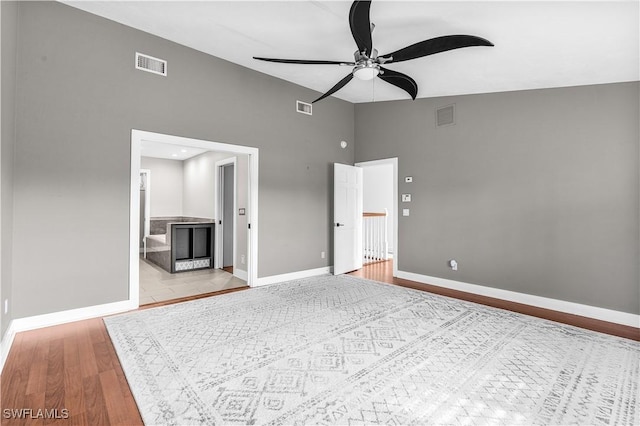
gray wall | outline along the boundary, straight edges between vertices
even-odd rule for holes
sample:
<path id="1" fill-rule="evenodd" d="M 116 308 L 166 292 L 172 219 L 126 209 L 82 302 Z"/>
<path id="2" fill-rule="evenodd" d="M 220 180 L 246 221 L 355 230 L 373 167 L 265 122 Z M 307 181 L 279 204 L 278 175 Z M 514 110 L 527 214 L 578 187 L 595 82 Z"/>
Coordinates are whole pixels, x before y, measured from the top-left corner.
<path id="1" fill-rule="evenodd" d="M 15 318 L 125 300 L 128 292 L 130 131 L 137 129 L 260 148 L 259 203 L 259 277 L 327 266 L 330 258 L 320 259 L 320 251 L 329 251 L 331 231 L 331 162 L 353 163 L 353 148 L 343 150 L 338 146 L 341 140 L 353 141 L 354 105 L 337 99 L 327 99 L 315 107 L 313 117 L 295 113 L 295 100 L 314 100 L 316 92 L 276 79 L 55 2 L 20 2 L 18 31 L 17 132 L 14 168 L 14 193 L 13 292 Z M 168 60 L 167 78 L 134 70 L 134 53 L 138 51 Z"/>
<path id="2" fill-rule="evenodd" d="M 141 157 L 140 169 L 150 169 L 150 217 L 162 217 L 183 216 L 184 212 L 183 181 L 184 183 L 184 162 L 181 160 L 172 160 L 159 158 L 145 157 Z"/>
<path id="3" fill-rule="evenodd" d="M 0 233 L 1 237 L 0 258 L 0 341 L 4 335 L 13 316 L 12 307 L 12 270 L 13 196 L 13 155 L 15 140 L 15 113 L 16 65 L 15 59 L 17 40 L 17 4 L 13 2 L 0 1 L 1 31 L 1 107 L 1 145 L 0 156 L 1 162 L 0 169 L 1 197 L 0 201 L 1 217 Z M 10 301 L 8 314 L 4 313 L 4 300 Z"/>
<path id="4" fill-rule="evenodd" d="M 216 189 L 215 185 L 216 179 L 216 162 L 228 158 L 233 157 L 238 155 L 224 152 L 206 152 L 197 156 L 184 160 L 183 207 L 184 215 L 190 217 L 197 217 L 215 219 L 216 215 L 215 209 L 216 205 Z"/>
<path id="5" fill-rule="evenodd" d="M 640 314 L 639 272 L 639 83 L 630 83 L 428 99 L 355 105 L 356 162 L 398 156 L 399 160 L 399 193 L 412 193 L 411 216 L 399 218 L 399 270 Z M 435 109 L 453 103 L 457 109 L 456 125 L 435 127 Z M 447 259 L 458 260 L 459 270 L 455 273 L 448 268 Z M 413 184 L 404 183 L 404 176 L 413 176 Z"/>

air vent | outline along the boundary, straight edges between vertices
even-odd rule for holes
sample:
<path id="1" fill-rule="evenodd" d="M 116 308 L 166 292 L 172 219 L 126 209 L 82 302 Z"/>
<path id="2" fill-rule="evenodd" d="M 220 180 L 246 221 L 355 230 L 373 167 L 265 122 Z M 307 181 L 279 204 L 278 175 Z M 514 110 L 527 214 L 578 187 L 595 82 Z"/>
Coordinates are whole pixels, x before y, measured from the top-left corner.
<path id="1" fill-rule="evenodd" d="M 436 122 L 437 126 L 446 126 L 455 124 L 455 105 L 449 105 L 436 110 Z"/>
<path id="2" fill-rule="evenodd" d="M 160 59 L 136 52 L 136 69 L 145 71 L 160 75 L 167 76 L 167 61 Z"/>
<path id="3" fill-rule="evenodd" d="M 296 111 L 303 114 L 312 115 L 312 106 L 311 104 L 300 101 L 296 101 Z"/>

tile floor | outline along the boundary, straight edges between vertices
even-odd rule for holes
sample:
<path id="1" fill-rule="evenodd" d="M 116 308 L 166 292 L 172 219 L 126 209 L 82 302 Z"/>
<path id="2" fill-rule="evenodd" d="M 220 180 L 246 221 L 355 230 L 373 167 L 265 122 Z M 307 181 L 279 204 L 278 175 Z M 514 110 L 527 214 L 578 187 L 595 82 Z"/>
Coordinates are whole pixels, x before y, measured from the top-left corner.
<path id="1" fill-rule="evenodd" d="M 222 290 L 246 286 L 246 282 L 225 271 L 217 269 L 208 269 L 171 274 L 156 265 L 142 258 L 140 258 L 140 305 Z"/>

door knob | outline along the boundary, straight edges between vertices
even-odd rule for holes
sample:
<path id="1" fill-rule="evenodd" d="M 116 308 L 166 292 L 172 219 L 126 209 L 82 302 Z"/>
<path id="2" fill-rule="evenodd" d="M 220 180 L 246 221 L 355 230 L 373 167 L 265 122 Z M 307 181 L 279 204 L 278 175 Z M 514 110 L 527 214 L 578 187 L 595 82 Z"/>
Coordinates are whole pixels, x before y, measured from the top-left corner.
<path id="1" fill-rule="evenodd" d="M 336 223 L 336 227 L 345 226 L 345 225 L 340 223 Z"/>

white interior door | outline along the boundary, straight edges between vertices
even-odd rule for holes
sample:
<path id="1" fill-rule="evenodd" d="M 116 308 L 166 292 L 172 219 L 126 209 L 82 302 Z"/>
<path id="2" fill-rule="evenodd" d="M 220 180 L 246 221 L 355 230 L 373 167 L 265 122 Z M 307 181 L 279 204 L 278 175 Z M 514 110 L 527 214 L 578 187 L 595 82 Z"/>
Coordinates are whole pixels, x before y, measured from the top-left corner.
<path id="1" fill-rule="evenodd" d="M 342 164 L 334 163 L 334 248 L 333 252 L 334 276 L 362 268 L 363 261 L 362 256 L 362 225 L 363 203 L 363 172 L 361 168 Z"/>

